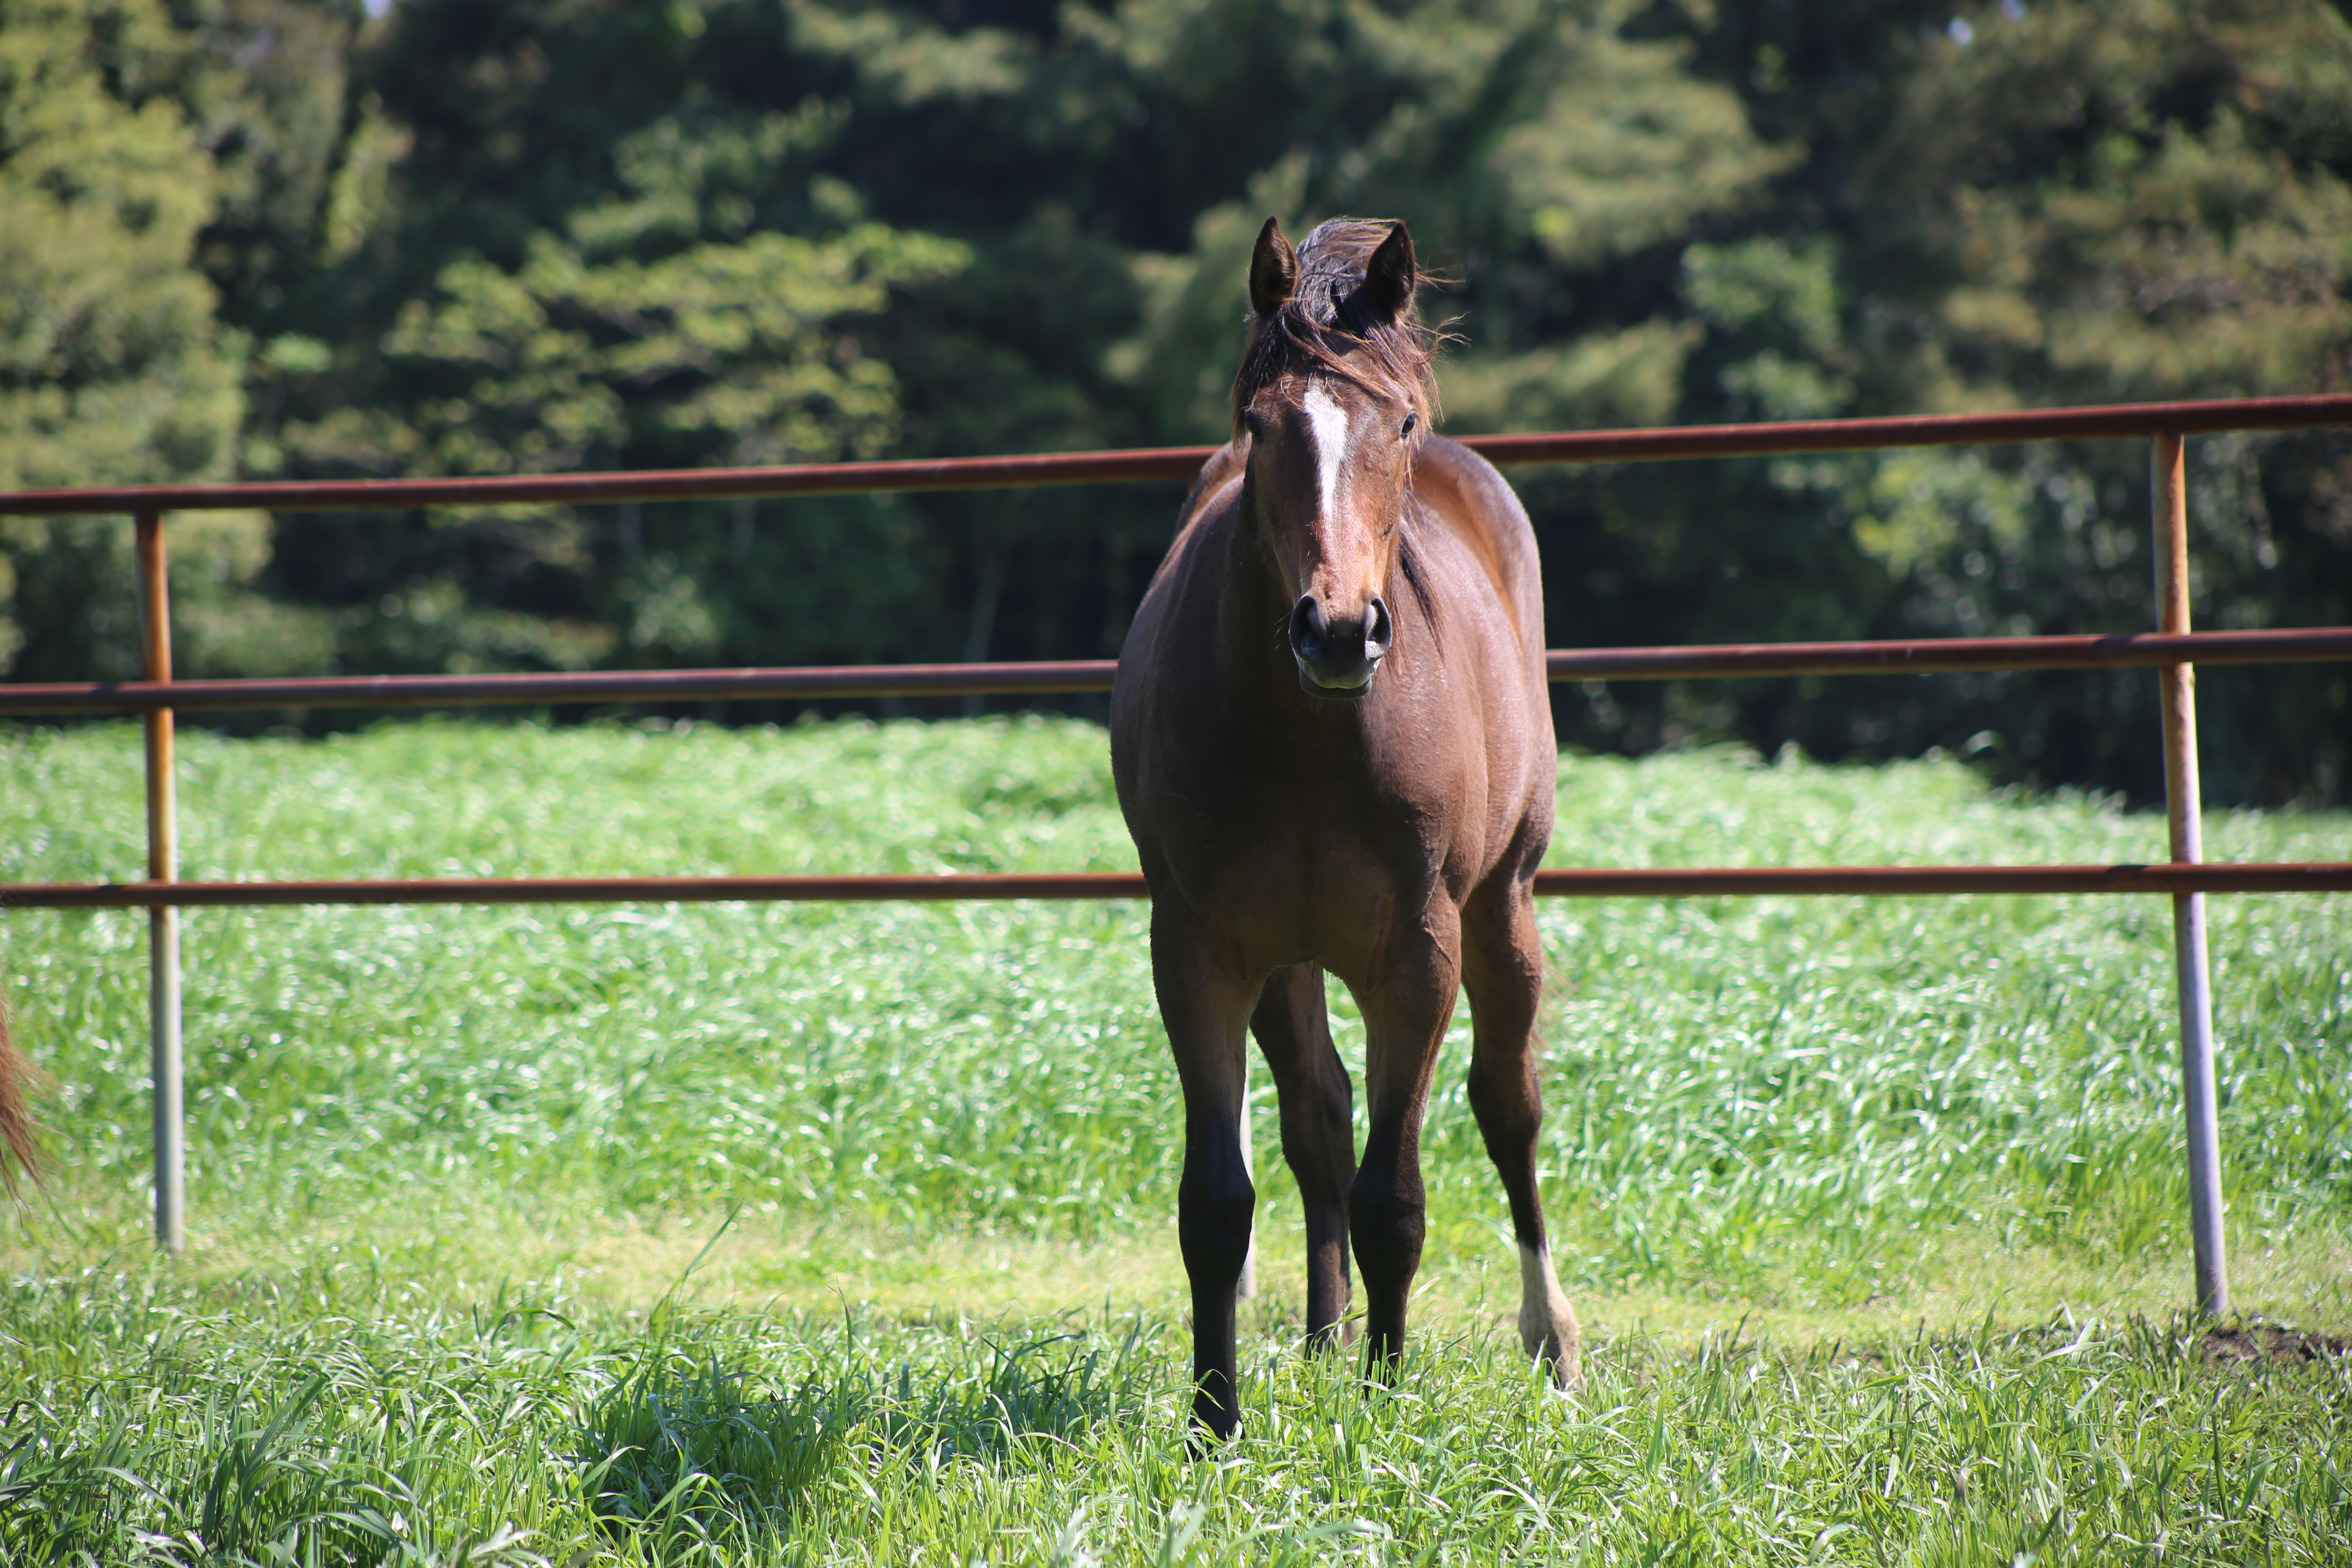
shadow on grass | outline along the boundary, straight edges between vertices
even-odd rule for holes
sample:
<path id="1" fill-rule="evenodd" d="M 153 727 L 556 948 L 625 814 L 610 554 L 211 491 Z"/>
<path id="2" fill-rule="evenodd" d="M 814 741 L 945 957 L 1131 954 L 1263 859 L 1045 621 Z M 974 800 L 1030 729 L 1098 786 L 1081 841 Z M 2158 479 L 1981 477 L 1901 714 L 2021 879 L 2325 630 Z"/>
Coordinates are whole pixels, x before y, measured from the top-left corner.
<path id="1" fill-rule="evenodd" d="M 488 1564 L 536 1562 L 511 1526 L 430 1543 L 410 1538 L 412 1516 L 423 1521 L 419 1497 L 436 1489 L 432 1467 L 404 1463 L 380 1420 L 369 1430 L 352 1430 L 334 1407 L 336 1395 L 351 1392 L 332 1370 L 320 1370 L 287 1397 L 252 1412 L 236 1397 L 214 1394 L 178 1428 L 133 1400 L 108 1403 L 93 1423 L 26 1398 L 0 1411 L 0 1563 L 96 1565 L 146 1563 L 383 1563 L 421 1560 Z"/>
<path id="2" fill-rule="evenodd" d="M 1108 1421 L 1139 1416 L 1150 1389 L 1136 1373 L 1136 1332 L 1111 1349 L 1082 1334 L 1060 1334 L 991 1347 L 983 1367 L 877 1365 L 861 1357 L 850 1333 L 833 1366 L 782 1392 L 761 1393 L 750 1373 L 678 1351 L 655 1354 L 630 1370 L 587 1410 L 575 1450 L 587 1501 L 610 1537 L 650 1534 L 666 1561 L 783 1533 L 810 1491 L 852 1449 L 919 1454 L 934 1473 L 959 1463 L 992 1463 L 1031 1442 L 1073 1443 Z"/>

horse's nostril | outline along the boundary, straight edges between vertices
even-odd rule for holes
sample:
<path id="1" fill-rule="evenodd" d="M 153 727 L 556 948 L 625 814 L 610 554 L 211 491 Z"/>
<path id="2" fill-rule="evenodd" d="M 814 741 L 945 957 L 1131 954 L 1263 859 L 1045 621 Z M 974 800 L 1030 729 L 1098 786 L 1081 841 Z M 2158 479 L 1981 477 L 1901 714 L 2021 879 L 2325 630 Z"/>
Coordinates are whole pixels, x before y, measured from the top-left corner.
<path id="1" fill-rule="evenodd" d="M 1369 603 L 1365 640 L 1365 657 L 1370 661 L 1378 661 L 1390 650 L 1393 641 L 1393 627 L 1392 617 L 1383 599 L 1375 595 Z"/>
<path id="2" fill-rule="evenodd" d="M 1304 595 L 1297 601 L 1289 621 L 1289 639 L 1296 658 L 1311 663 L 1320 658 L 1328 628 L 1328 621 L 1319 604 L 1312 595 Z"/>

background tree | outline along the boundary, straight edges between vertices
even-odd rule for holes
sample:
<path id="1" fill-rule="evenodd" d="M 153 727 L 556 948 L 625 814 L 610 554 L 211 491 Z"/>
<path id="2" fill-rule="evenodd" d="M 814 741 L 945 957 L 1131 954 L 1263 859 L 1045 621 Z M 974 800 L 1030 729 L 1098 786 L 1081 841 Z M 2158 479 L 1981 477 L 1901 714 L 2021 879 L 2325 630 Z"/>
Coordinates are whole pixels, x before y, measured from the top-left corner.
<path id="1" fill-rule="evenodd" d="M 218 321 L 215 290 L 192 263 L 194 237 L 214 214 L 218 172 L 185 114 L 181 95 L 198 67 L 194 47 L 150 0 L 7 0 L 0 5 L 0 488 L 212 479 L 227 474 L 242 410 L 240 336 Z M 0 518 L 0 651 L 21 678 L 131 674 L 135 668 L 135 621 L 127 531 L 109 521 Z M 258 516 L 213 516 L 189 529 L 183 552 L 190 644 L 230 655 L 273 616 L 270 605 L 242 589 L 268 557 L 268 521 Z"/>
<path id="2" fill-rule="evenodd" d="M 1408 218 L 1460 339 L 1442 374 L 1449 429 L 1463 431 L 1835 416 L 2338 389 L 2352 368 L 2352 26 L 2322 0 L 2132 0 L 2125 5 L 1712 5 L 1670 0 L 954 0 L 855 7 L 797 0 L 399 0 L 374 18 L 342 0 L 30 7 L 16 0 L 0 47 L 71 37 L 31 89 L 11 84 L 0 184 L 44 191 L 23 127 L 95 101 L 181 160 L 170 219 L 119 216 L 96 244 L 182 306 L 185 363 L 173 418 L 215 434 L 188 471 L 326 477 L 1018 451 L 1219 437 L 1250 236 L 1269 211 L 1295 230 L 1343 210 Z M 226 525 L 198 667 L 394 669 L 1109 654 L 1168 535 L 1174 495 L 1126 489 L 401 517 L 365 515 Z M 2149 623 L 2144 456 L 2126 442 L 1521 473 L 1545 545 L 1554 645 L 2128 629 Z M 2150 682 L 2130 674 L 1597 687 L 1559 695 L 1566 740 L 1628 751 L 1717 737 L 1864 758 L 1949 746 L 2012 776 L 2158 792 Z M 2352 619 L 2352 446 L 2336 435 L 2193 442 L 2200 625 L 2338 624 Z M 2325 668 L 2206 678 L 2209 786 L 2218 799 L 2341 799 L 2352 747 L 2352 681 Z M 19 635 L 17 677 L 120 667 L 127 626 Z M 49 471 L 91 480 L 164 473 L 123 426 L 74 436 Z M 16 545 L 21 625 L 84 615 L 98 579 L 35 577 Z M 37 316 L 103 269 L 57 259 L 8 271 Z"/>

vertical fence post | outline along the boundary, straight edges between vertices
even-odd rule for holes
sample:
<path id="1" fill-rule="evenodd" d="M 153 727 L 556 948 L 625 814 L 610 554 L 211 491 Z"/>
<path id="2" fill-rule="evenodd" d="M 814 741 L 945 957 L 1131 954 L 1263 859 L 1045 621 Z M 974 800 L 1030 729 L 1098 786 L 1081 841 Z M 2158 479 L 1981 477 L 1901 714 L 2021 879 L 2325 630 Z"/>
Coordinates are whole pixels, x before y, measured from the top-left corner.
<path id="1" fill-rule="evenodd" d="M 184 1241 L 184 1119 L 181 975 L 176 908 L 150 907 L 151 1029 L 156 1242 L 165 1252 L 179 1252 Z M 173 770 L 173 713 L 169 708 L 153 708 L 144 715 L 148 880 L 171 883 L 177 876 L 176 805 Z M 143 674 L 151 683 L 172 680 L 172 650 L 166 561 L 160 512 L 143 511 L 136 516 L 137 559 L 142 594 Z"/>
<path id="2" fill-rule="evenodd" d="M 2203 896 L 2188 893 L 2173 895 L 2173 914 L 2196 1301 L 2200 1314 L 2218 1315 L 2229 1311 L 2222 1224 L 2209 962 Z M 2158 432 L 2151 441 L 2151 483 L 2159 631 L 2184 634 L 2190 630 L 2184 440 L 2179 434 Z M 2193 667 L 2186 663 L 2159 667 L 2170 858 L 2175 863 L 2196 863 L 2202 858 Z"/>

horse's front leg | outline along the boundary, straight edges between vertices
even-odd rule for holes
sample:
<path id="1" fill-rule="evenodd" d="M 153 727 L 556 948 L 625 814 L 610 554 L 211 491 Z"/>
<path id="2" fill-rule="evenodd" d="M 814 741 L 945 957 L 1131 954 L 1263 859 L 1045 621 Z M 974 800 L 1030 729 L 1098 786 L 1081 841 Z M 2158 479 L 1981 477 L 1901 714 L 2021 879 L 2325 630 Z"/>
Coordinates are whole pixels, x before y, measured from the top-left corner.
<path id="1" fill-rule="evenodd" d="M 1367 1029 L 1366 1097 L 1369 1124 L 1364 1153 L 1349 1192 L 1349 1230 L 1367 1299 L 1367 1373 L 1381 1379 L 1391 1376 L 1405 1338 L 1407 1303 L 1424 1241 L 1426 1201 L 1420 1163 L 1420 1139 L 1435 1058 L 1453 1013 L 1459 984 L 1459 914 L 1441 892 L 1412 924 L 1388 933 L 1377 971 L 1356 994 Z"/>
<path id="2" fill-rule="evenodd" d="M 1260 977 L 1249 975 L 1232 943 L 1219 942 L 1202 922 L 1171 899 L 1153 900 L 1152 950 L 1155 988 L 1177 1068 L 1185 1105 L 1185 1146 L 1179 1195 L 1180 1243 L 1191 1286 L 1194 1339 L 1194 1422 L 1219 1438 L 1230 1436 L 1238 1426 L 1235 1306 L 1238 1281 L 1249 1247 L 1255 1194 L 1239 1142 L 1239 1121 L 1244 1078 L 1245 1030 Z"/>

